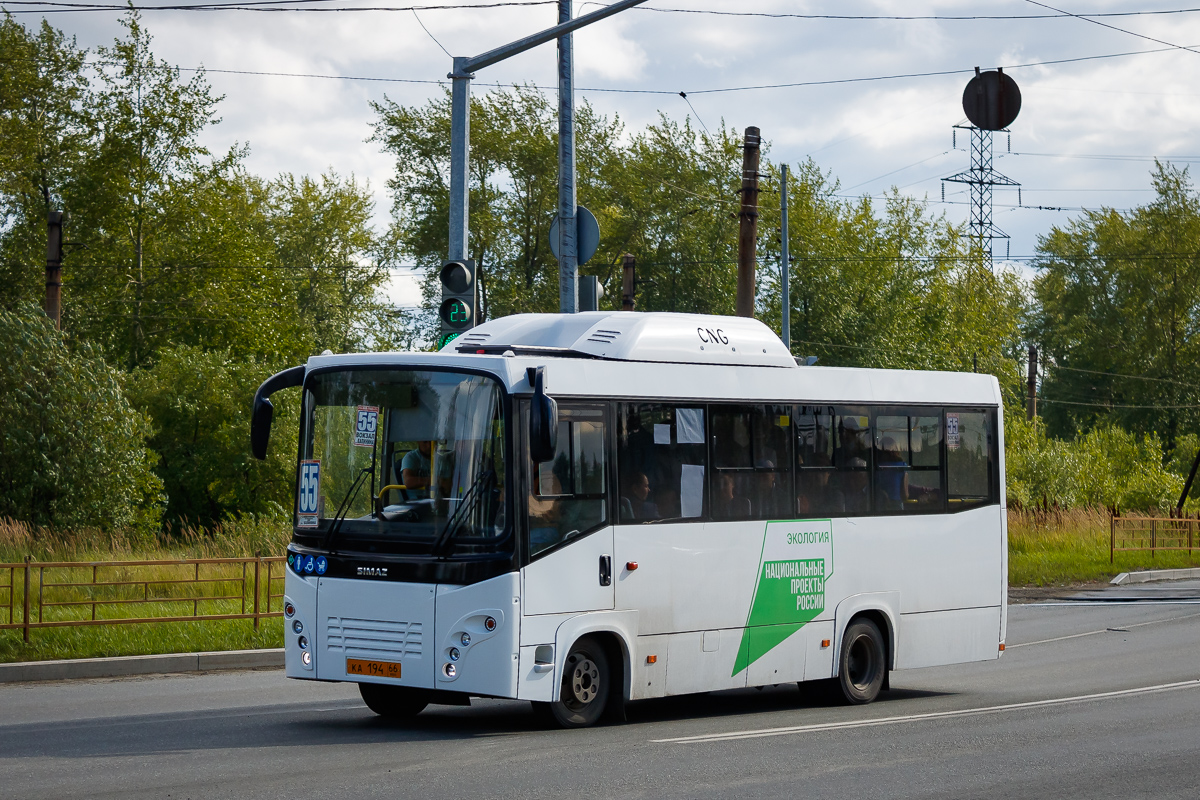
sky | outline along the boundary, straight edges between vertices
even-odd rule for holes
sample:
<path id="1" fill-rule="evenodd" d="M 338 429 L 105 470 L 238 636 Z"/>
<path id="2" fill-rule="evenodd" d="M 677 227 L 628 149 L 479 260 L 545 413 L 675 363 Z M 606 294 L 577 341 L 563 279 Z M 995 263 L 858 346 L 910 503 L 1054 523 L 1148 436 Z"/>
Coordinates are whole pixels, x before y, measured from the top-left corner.
<path id="1" fill-rule="evenodd" d="M 1118 0 L 1076 0 L 1052 6 L 1026 0 L 991 2 L 869 2 L 861 0 L 653 0 L 575 33 L 577 99 L 637 130 L 664 114 L 679 121 L 690 116 L 705 128 L 759 126 L 774 162 L 800 163 L 810 156 L 840 182 L 842 195 L 879 197 L 894 185 L 957 224 L 969 217 L 966 186 L 940 180 L 968 168 L 967 135 L 961 131 L 952 145 L 952 126 L 965 123 L 961 92 L 976 68 L 1004 67 L 1020 86 L 1024 104 L 1009 134 L 995 134 L 995 169 L 1021 184 L 1020 204 L 1015 190 L 996 189 L 994 223 L 1012 238 L 995 244 L 995 254 L 1020 260 L 1035 253 L 1038 237 L 1093 208 L 1128 209 L 1153 199 L 1149 178 L 1155 157 L 1184 165 L 1200 160 L 1193 132 L 1200 128 L 1200 94 L 1189 78 L 1200 64 L 1200 9 L 1175 14 L 1185 6 Z M 389 220 L 391 159 L 370 142 L 373 99 L 418 106 L 437 95 L 454 55 L 473 56 L 557 23 L 557 5 L 537 2 L 481 8 L 492 0 L 276 0 L 277 7 L 323 9 L 427 7 L 423 10 L 306 11 L 144 10 L 157 56 L 188 70 L 202 65 L 219 95 L 221 123 L 205 132 L 205 144 L 220 152 L 236 141 L 250 144 L 247 168 L 261 175 L 336 173 L 365 180 L 376 198 L 376 224 L 382 228 Z M 44 16 L 86 48 L 108 43 L 120 34 L 118 10 L 46 12 L 47 6 L 0 2 L 28 26 Z M 556 50 L 552 42 L 478 72 L 474 92 L 486 92 L 486 83 L 556 86 Z M 415 277 L 399 272 L 391 292 L 398 305 L 420 300 Z M 355 79 L 237 74 L 265 72 Z M 576 16 L 601 5 L 575 2 Z M 878 17 L 874 19 L 827 19 L 818 15 Z M 878 19 L 895 15 L 943 19 Z"/>

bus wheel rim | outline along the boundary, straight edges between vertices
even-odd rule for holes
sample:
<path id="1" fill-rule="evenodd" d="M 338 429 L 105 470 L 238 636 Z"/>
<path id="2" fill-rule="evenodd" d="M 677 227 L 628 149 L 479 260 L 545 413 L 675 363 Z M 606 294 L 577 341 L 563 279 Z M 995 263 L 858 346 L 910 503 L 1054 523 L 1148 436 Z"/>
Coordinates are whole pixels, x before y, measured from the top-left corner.
<path id="1" fill-rule="evenodd" d="M 575 662 L 571 677 L 571 689 L 574 701 L 585 706 L 596 698 L 599 688 L 599 669 L 591 659 L 585 657 Z"/>

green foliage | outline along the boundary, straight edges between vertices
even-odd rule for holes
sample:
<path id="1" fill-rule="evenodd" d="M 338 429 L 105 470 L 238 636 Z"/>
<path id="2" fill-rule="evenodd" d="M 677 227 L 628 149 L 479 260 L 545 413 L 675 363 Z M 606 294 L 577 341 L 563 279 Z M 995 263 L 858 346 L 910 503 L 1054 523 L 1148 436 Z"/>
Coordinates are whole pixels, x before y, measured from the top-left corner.
<path id="1" fill-rule="evenodd" d="M 169 499 L 165 515 L 169 525 L 177 528 L 193 525 L 209 527 L 240 514 L 286 519 L 294 484 L 298 421 L 297 403 L 292 391 L 275 399 L 276 411 L 268 457 L 264 462 L 253 459 L 248 446 L 251 402 L 258 386 L 275 368 L 256 359 L 236 358 L 228 351 L 181 346 L 161 351 L 154 366 L 132 372 L 127 385 L 132 403 L 154 421 L 155 432 L 149 444 L 159 455 L 158 471 Z"/>
<path id="2" fill-rule="evenodd" d="M 152 39 L 134 10 L 123 19 L 124 36 L 89 56 L 46 25 L 36 35 L 6 17 L 0 25 L 0 41 L 28 67 L 5 72 L 0 79 L 0 203 L 0 264 L 0 307 L 38 297 L 44 259 L 47 209 L 67 210 L 66 238 L 85 247 L 67 250 L 64 266 L 64 328 L 77 338 L 99 344 L 111 361 L 131 369 L 154 363 L 157 350 L 181 344 L 220 349 L 266 359 L 296 361 L 327 348 L 345 351 L 393 347 L 404 334 L 383 293 L 391 250 L 371 228 L 372 199 L 367 185 L 330 173 L 315 179 L 285 174 L 271 181 L 246 174 L 243 164 L 248 148 L 236 145 L 216 156 L 200 143 L 215 124 L 218 101 L 201 70 L 185 81 L 177 68 L 153 56 Z"/>
<path id="3" fill-rule="evenodd" d="M 1073 441 L 1047 437 L 1046 424 L 1039 418 L 1029 423 L 1022 417 L 1011 413 L 1005 423 L 1007 492 L 1010 506 L 1028 508 L 1046 505 L 1059 508 L 1086 507 L 1104 507 L 1165 514 L 1177 503 L 1186 475 L 1164 467 L 1161 456 L 1162 442 L 1155 433 L 1141 435 L 1113 426 L 1098 427 L 1079 435 Z"/>
<path id="4" fill-rule="evenodd" d="M 23 305 L 17 312 L 0 310 L 0 351 L 6 355 L 0 363 L 0 418 L 5 424 L 0 439 L 0 515 L 56 528 L 83 526 L 154 531 L 159 521 L 162 484 L 153 471 L 155 456 L 145 447 L 151 426 L 129 403 L 121 391 L 120 374 L 105 363 L 93 346 L 82 344 L 72 348 L 39 309 Z"/>
<path id="5" fill-rule="evenodd" d="M 1082 216 L 1040 238 L 1037 267 L 1041 272 L 1034 284 L 1036 307 L 1028 335 L 1042 347 L 1046 368 L 1041 391 L 1049 432 L 1057 436 L 1069 436 L 1076 430 L 1114 424 L 1142 433 L 1159 432 L 1166 453 L 1174 448 L 1181 433 L 1196 431 L 1200 418 L 1200 260 L 1200 197 L 1193 191 L 1187 170 L 1158 163 L 1151 177 L 1156 194 L 1154 201 L 1123 214 L 1112 209 L 1084 212 Z"/>
<path id="6" fill-rule="evenodd" d="M 35 299 L 42 287 L 39 273 L 16 268 L 19 263 L 45 263 L 46 213 L 62 202 L 64 190 L 89 153 L 85 106 L 87 81 L 83 74 L 86 52 L 44 21 L 36 32 L 25 29 L 6 12 L 0 22 L 0 192 L 0 280 L 12 308 L 17 301 Z"/>
<path id="7" fill-rule="evenodd" d="M 575 111 L 578 162 L 577 201 L 597 215 L 602 233 L 599 251 L 581 271 L 599 276 L 605 291 L 604 307 L 621 307 L 621 256 L 631 252 L 639 262 L 639 309 L 732 314 L 736 281 L 737 189 L 740 182 L 741 144 L 734 131 L 699 135 L 686 123 L 682 125 L 665 118 L 623 141 L 621 120 L 601 117 L 586 102 Z M 487 319 L 527 311 L 553 312 L 559 308 L 558 265 L 550 250 L 549 228 L 557 209 L 557 110 L 540 91 L 524 86 L 473 98 L 471 112 L 470 255 L 482 269 L 483 311 Z M 447 244 L 450 109 L 448 95 L 416 108 L 388 101 L 376 105 L 375 140 L 396 158 L 396 175 L 388 184 L 393 196 L 394 238 L 399 249 L 419 264 L 432 267 L 443 260 Z M 432 273 L 425 284 L 425 313 L 417 325 L 428 339 L 435 326 L 432 311 L 438 288 Z"/>
<path id="8" fill-rule="evenodd" d="M 1007 388 L 1019 381 L 1015 356 L 1021 348 L 1020 322 L 1026 301 L 1024 284 L 1014 273 L 993 267 L 971 252 L 960 231 L 941 218 L 932 217 L 924 204 L 894 193 L 880 210 L 867 197 L 856 201 L 839 199 L 837 183 L 809 160 L 789 176 L 789 248 L 793 261 L 790 286 L 791 327 L 794 352 L 817 355 L 823 365 L 971 371 L 995 374 Z M 778 331 L 781 318 L 778 243 L 760 250 L 760 258 L 775 257 L 775 265 L 762 267 L 758 316 Z M 779 233 L 779 209 L 772 204 L 761 211 L 760 231 Z M 778 169 L 772 168 L 771 174 L 778 185 Z"/>

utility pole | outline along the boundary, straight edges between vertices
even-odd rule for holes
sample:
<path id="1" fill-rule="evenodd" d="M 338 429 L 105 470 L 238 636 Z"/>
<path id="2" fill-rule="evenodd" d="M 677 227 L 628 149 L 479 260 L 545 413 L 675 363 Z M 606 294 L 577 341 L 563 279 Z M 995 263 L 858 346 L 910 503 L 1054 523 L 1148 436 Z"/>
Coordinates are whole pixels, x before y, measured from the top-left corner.
<path id="1" fill-rule="evenodd" d="M 48 317 L 53 320 L 56 328 L 61 330 L 61 274 L 63 247 L 63 236 L 62 232 L 64 213 L 60 211 L 52 211 L 48 213 L 45 296 L 45 311 Z"/>
<path id="2" fill-rule="evenodd" d="M 790 297 L 789 280 L 790 266 L 789 249 L 788 200 L 788 167 L 786 163 L 781 166 L 781 280 L 782 314 L 781 337 L 786 348 L 791 352 L 790 326 Z"/>
<path id="3" fill-rule="evenodd" d="M 738 272 L 737 279 L 736 312 L 737 316 L 754 317 L 756 283 L 755 278 L 758 205 L 758 172 L 760 157 L 760 130 L 752 125 L 745 130 L 742 185 L 741 190 L 741 209 L 739 215 Z"/>
<path id="4" fill-rule="evenodd" d="M 633 311 L 635 306 L 636 265 L 635 257 L 631 254 L 624 254 L 622 260 L 623 273 L 622 296 L 622 310 L 627 311 Z"/>
<path id="5" fill-rule="evenodd" d="M 448 260 L 459 261 L 467 258 L 469 230 L 469 138 L 470 84 L 476 71 L 555 39 L 559 39 L 560 115 L 560 185 L 559 200 L 560 236 L 569 241 L 570 265 L 570 311 L 577 309 L 575 219 L 575 162 L 573 140 L 573 100 L 571 91 L 564 92 L 564 79 L 568 90 L 572 88 L 569 34 L 575 30 L 639 4 L 646 0 L 618 0 L 594 12 L 571 19 L 571 0 L 559 0 L 560 24 L 473 57 L 453 57 L 453 71 L 446 76 L 452 81 L 451 151 Z M 560 305 L 565 305 L 562 276 L 567 272 L 568 259 L 560 257 Z M 569 170 L 564 171 L 564 144 L 569 154 Z M 563 119 L 564 93 L 567 101 L 567 120 Z M 569 206 L 569 219 L 564 219 L 564 206 Z M 561 135 L 565 123 L 568 136 Z M 569 38 L 564 48 L 563 36 Z M 567 253 L 565 246 L 559 256 Z"/>
<path id="6" fill-rule="evenodd" d="M 1028 349 L 1027 401 L 1027 421 L 1032 421 L 1036 415 L 1036 383 L 1037 371 L 1038 351 L 1035 345 L 1030 345 Z"/>
<path id="7" fill-rule="evenodd" d="M 573 132 L 573 81 L 572 34 L 566 34 L 558 38 L 559 133 L 558 138 L 558 166 L 559 184 L 558 207 L 560 313 L 576 313 L 579 309 L 577 233 L 576 222 L 576 159 Z M 559 25 L 569 22 L 572 16 L 572 0 L 558 0 Z"/>

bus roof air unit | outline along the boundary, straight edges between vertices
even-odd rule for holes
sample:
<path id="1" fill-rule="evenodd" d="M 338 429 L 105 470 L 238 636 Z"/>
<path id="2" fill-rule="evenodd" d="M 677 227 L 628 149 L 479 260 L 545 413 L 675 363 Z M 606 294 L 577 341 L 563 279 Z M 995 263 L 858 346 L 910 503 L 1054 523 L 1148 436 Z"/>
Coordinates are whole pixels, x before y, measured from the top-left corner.
<path id="1" fill-rule="evenodd" d="M 606 311 L 571 314 L 521 314 L 488 321 L 442 349 L 447 352 L 498 354 L 511 351 L 515 354 L 668 363 L 709 364 L 795 368 L 797 363 L 777 335 L 761 322 L 751 318 L 671 313 L 650 313 Z"/>

